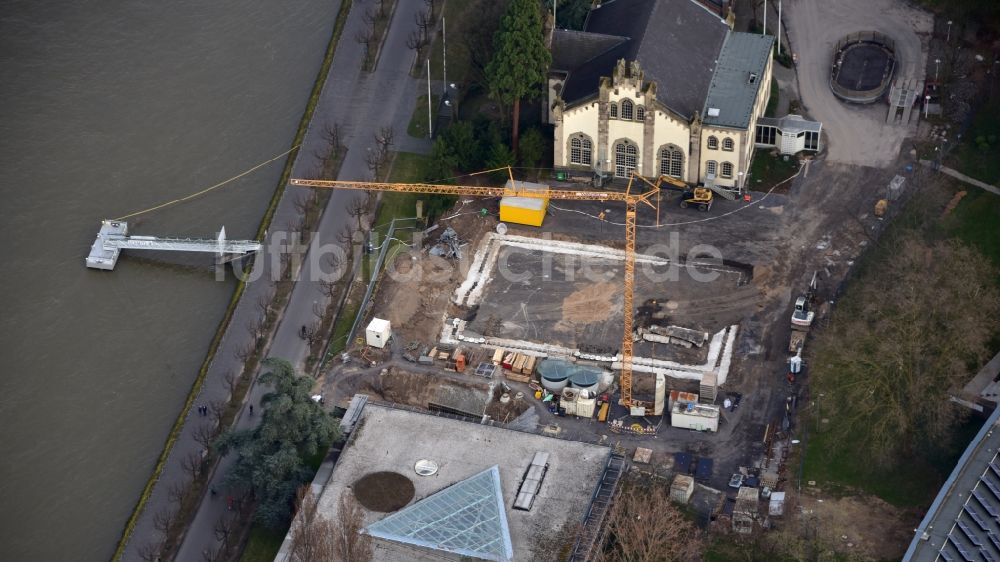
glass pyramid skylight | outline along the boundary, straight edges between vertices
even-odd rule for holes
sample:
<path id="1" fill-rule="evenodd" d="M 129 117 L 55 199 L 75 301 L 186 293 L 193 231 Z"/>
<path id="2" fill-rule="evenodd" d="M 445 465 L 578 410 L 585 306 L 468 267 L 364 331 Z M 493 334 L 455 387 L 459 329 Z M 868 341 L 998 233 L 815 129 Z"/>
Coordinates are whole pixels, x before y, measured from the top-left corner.
<path id="1" fill-rule="evenodd" d="M 513 556 L 512 545 L 502 497 L 498 465 L 486 470 L 444 489 L 368 526 L 366 530 L 369 535 L 387 540 L 449 552 L 485 560 L 504 562 L 511 560 Z"/>

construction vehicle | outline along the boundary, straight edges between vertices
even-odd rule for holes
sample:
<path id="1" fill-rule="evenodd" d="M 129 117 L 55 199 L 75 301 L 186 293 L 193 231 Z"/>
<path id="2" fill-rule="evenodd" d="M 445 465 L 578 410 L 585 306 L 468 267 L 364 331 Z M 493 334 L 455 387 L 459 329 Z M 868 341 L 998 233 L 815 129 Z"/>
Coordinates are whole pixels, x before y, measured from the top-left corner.
<path id="1" fill-rule="evenodd" d="M 692 190 L 686 192 L 680 203 L 680 208 L 687 208 L 690 206 L 697 206 L 699 211 L 706 212 L 711 209 L 714 199 L 714 194 L 710 189 L 702 187 L 697 187 Z"/>
<path id="2" fill-rule="evenodd" d="M 626 234 L 623 297 L 624 322 L 621 350 L 622 364 L 620 380 L 621 403 L 637 415 L 643 415 L 648 404 L 642 404 L 632 398 L 633 329 L 636 227 L 637 206 L 642 203 L 657 211 L 657 223 L 659 214 L 658 199 L 662 178 L 655 183 L 632 173 L 625 192 L 561 190 L 530 190 L 522 188 L 514 179 L 511 169 L 507 167 L 483 172 L 506 171 L 510 178 L 509 187 L 493 187 L 404 183 L 371 182 L 309 179 L 290 179 L 289 184 L 295 186 L 328 189 L 338 189 L 487 197 L 520 197 L 580 201 L 622 202 L 626 204 L 625 225 Z M 637 177 L 652 188 L 642 193 L 633 193 L 632 186 Z M 667 182 L 675 185 L 679 180 Z"/>
<path id="3" fill-rule="evenodd" d="M 794 353 L 800 353 L 804 345 L 806 337 L 815 317 L 815 312 L 811 310 L 812 303 L 817 299 L 818 285 L 818 272 L 814 272 L 805 295 L 797 297 L 791 317 L 790 324 L 792 331 L 790 337 L 789 352 Z"/>
<path id="4" fill-rule="evenodd" d="M 656 188 L 682 192 L 680 207 L 685 209 L 692 206 L 697 207 L 699 211 L 706 212 L 710 210 L 714 201 L 714 193 L 711 189 L 703 187 L 695 187 L 693 188 L 681 180 L 668 175 L 661 175 L 656 182 Z"/>

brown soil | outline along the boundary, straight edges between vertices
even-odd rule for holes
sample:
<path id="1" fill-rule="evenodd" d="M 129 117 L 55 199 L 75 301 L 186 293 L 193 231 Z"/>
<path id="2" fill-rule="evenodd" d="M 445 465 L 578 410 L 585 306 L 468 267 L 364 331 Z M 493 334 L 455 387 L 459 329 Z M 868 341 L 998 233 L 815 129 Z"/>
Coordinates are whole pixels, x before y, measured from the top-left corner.
<path id="1" fill-rule="evenodd" d="M 822 537 L 824 543 L 845 554 L 849 553 L 873 560 L 899 560 L 912 537 L 912 530 L 915 520 L 913 516 L 873 496 L 851 496 L 839 498 L 821 498 L 803 494 L 798 500 L 804 516 L 815 517 L 818 533 L 827 535 Z"/>
<path id="2" fill-rule="evenodd" d="M 376 396 L 384 401 L 408 405 L 427 409 L 429 403 L 445 389 L 467 390 L 471 392 L 484 392 L 486 388 L 484 384 L 470 378 L 469 382 L 454 380 L 447 377 L 408 372 L 392 368 L 385 375 L 375 374 L 370 376 L 358 391 Z"/>
<path id="3" fill-rule="evenodd" d="M 413 483 L 404 475 L 394 472 L 377 472 L 367 474 L 353 483 L 352 488 L 354 494 L 359 503 L 369 510 L 381 512 L 390 512 L 395 511 L 407 505 L 414 498 L 415 489 Z"/>
<path id="4" fill-rule="evenodd" d="M 611 283 L 595 283 L 587 286 L 567 296 L 562 303 L 562 320 L 571 323 L 588 323 L 606 321 L 611 312 L 612 302 L 612 297 L 619 288 Z"/>
<path id="5" fill-rule="evenodd" d="M 476 214 L 459 216 L 443 223 L 442 227 L 428 236 L 428 243 L 437 241 L 437 235 L 447 226 L 454 228 L 464 242 L 469 242 L 462 249 L 464 254 L 462 260 L 444 258 L 431 256 L 421 248 L 399 254 L 387 267 L 389 275 L 385 276 L 374 299 L 376 316 L 390 320 L 395 335 L 407 342 L 416 341 L 430 344 L 438 340 L 451 299 L 455 289 L 465 277 L 477 246 L 483 235 L 493 229 L 496 223 L 493 217 L 482 217 Z"/>

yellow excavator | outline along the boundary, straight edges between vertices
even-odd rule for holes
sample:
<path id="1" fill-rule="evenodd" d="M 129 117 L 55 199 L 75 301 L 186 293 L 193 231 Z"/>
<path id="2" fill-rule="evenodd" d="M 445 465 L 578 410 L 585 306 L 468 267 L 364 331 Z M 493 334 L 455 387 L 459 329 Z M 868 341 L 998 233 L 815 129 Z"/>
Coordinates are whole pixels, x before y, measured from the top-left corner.
<path id="1" fill-rule="evenodd" d="M 697 207 L 699 211 L 706 212 L 711 209 L 714 199 L 714 193 L 711 189 L 703 187 L 691 187 L 680 179 L 665 175 L 661 175 L 657 180 L 655 186 L 660 189 L 666 189 L 674 191 L 679 191 L 683 194 L 680 201 L 680 207 L 685 209 L 691 206 Z"/>

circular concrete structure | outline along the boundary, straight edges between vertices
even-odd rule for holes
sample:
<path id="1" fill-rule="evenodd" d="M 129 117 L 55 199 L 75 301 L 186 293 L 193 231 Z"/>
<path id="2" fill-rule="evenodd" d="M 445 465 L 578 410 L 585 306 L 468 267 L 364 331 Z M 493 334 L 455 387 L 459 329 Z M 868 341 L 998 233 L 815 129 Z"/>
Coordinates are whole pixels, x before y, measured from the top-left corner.
<path id="1" fill-rule="evenodd" d="M 850 35 L 839 41 L 835 49 L 831 71 L 830 86 L 834 94 L 843 101 L 854 103 L 873 103 L 879 100 L 890 86 L 897 60 L 894 49 L 894 42 L 885 35 L 870 31 Z"/>
<path id="2" fill-rule="evenodd" d="M 352 484 L 353 492 L 358 502 L 364 507 L 372 511 L 383 512 L 390 512 L 395 511 L 405 506 L 413 499 L 415 492 L 415 487 L 410 479 L 399 473 L 387 471 L 366 474 Z"/>

